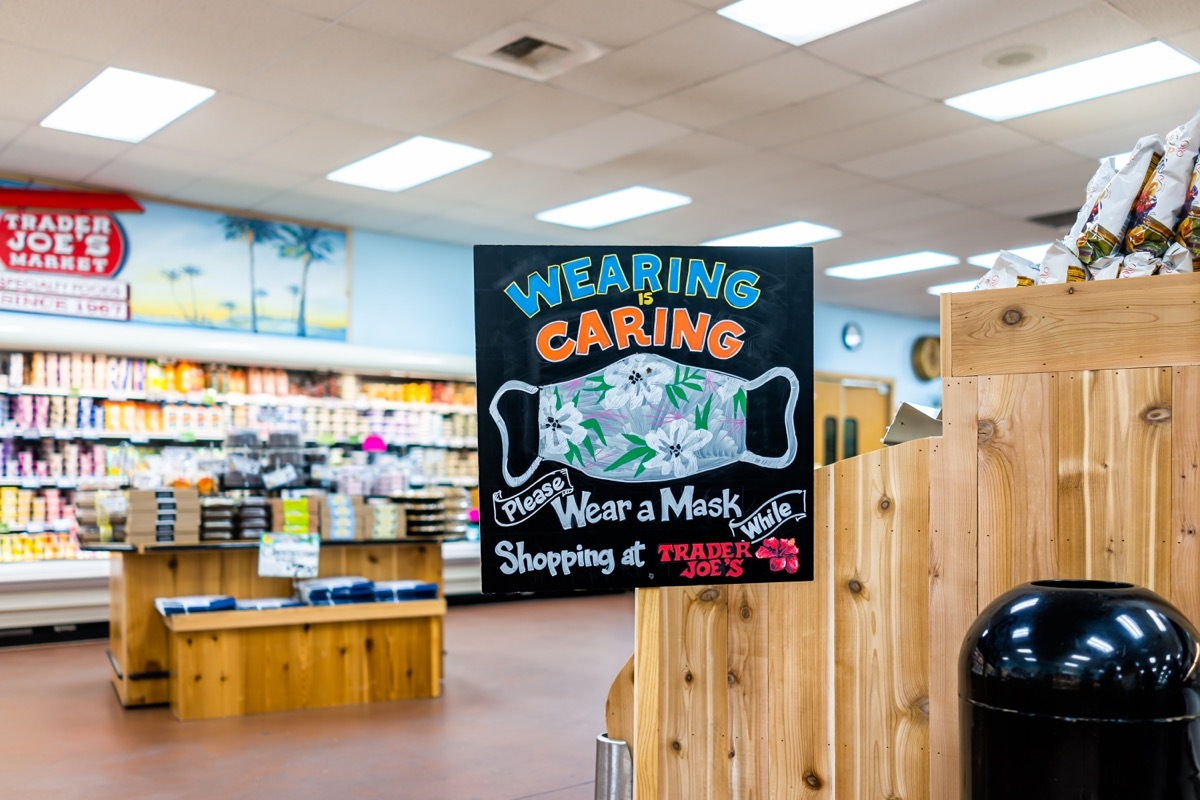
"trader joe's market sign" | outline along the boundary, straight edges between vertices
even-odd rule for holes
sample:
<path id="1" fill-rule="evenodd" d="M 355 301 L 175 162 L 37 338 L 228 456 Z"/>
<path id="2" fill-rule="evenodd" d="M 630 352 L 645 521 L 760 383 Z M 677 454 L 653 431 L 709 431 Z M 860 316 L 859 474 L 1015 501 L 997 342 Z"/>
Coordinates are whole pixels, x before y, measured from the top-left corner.
<path id="1" fill-rule="evenodd" d="M 0 188 L 0 277 L 0 310 L 123 320 L 129 320 L 129 284 L 112 279 L 122 268 L 129 248 L 123 228 L 109 210 L 142 211 L 140 204 L 125 195 L 23 188 Z"/>
<path id="2" fill-rule="evenodd" d="M 480 409 L 480 475 L 484 589 L 491 592 L 812 579 L 811 471 L 812 251 L 803 248 L 567 247 L 480 247 L 475 248 L 477 367 Z"/>

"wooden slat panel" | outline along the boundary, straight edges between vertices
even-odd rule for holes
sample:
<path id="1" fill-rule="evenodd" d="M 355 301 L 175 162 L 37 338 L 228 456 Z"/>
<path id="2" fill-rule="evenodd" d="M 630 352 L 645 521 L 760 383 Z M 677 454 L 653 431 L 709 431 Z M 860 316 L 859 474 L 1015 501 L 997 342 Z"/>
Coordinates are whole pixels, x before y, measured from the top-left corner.
<path id="1" fill-rule="evenodd" d="M 978 379 L 978 495 L 979 597 L 991 599 L 1021 582 L 1058 577 L 1054 532 L 1055 506 L 1055 440 L 1051 411 L 1051 386 L 1055 379 L 1050 374 L 988 376 Z"/>
<path id="2" fill-rule="evenodd" d="M 977 583 L 977 421 L 978 391 L 975 379 L 948 379 L 943 382 L 943 437 L 931 443 L 930 479 L 930 557 L 928 641 L 938 643 L 930 649 L 929 669 L 930 693 L 930 795 L 933 800 L 959 800 L 961 751 L 959 739 L 957 686 L 959 645 L 978 612 Z"/>
<path id="3" fill-rule="evenodd" d="M 1083 373 L 1084 403 L 1073 435 L 1080 438 L 1073 448 L 1083 468 L 1081 489 L 1084 506 L 1084 523 L 1088 543 L 1087 576 L 1096 579 L 1128 581 L 1168 595 L 1170 591 L 1171 457 L 1171 369 L 1111 370 Z"/>
<path id="4" fill-rule="evenodd" d="M 1089 507 L 1085 492 L 1087 465 L 1084 413 L 1086 408 L 1090 375 L 1085 372 L 1056 372 L 1052 389 L 1052 413 L 1055 436 L 1056 460 L 1055 544 L 1059 578 L 1083 579 L 1089 576 L 1090 542 Z"/>
<path id="5" fill-rule="evenodd" d="M 746 800 L 768 800 L 768 765 L 769 761 L 768 710 L 773 688 L 769 680 L 768 665 L 769 643 L 768 584 L 728 585 L 728 712 L 729 727 L 727 740 L 730 757 L 730 791 L 728 796 Z M 779 694 L 789 690 L 781 688 Z"/>
<path id="6" fill-rule="evenodd" d="M 727 798 L 729 794 L 728 645 L 728 587 L 699 586 L 663 588 L 662 626 L 664 645 L 662 670 L 664 710 L 663 722 L 666 750 L 663 754 L 663 800 L 695 800 Z"/>
<path id="7" fill-rule="evenodd" d="M 1200 363 L 1200 273 L 1110 281 L 1103 281 L 943 295 L 943 345 L 945 375 L 953 377 L 1074 370 L 1123 369 Z"/>
<path id="8" fill-rule="evenodd" d="M 162 619 L 168 628 L 179 632 L 223 629 L 253 628 L 303 624 L 324 624 L 392 618 L 404 618 L 441 616 L 446 613 L 446 602 L 443 598 L 383 603 L 364 603 L 328 606 L 306 606 L 248 611 L 222 611 L 169 616 Z"/>
<path id="9" fill-rule="evenodd" d="M 1200 623 L 1200 536 L 1200 455 L 1200 365 L 1174 369 L 1173 380 L 1172 441 L 1172 464 L 1173 496 L 1171 526 L 1173 540 L 1171 558 L 1172 575 L 1170 599 L 1193 623 Z"/>
<path id="10" fill-rule="evenodd" d="M 928 635 L 929 499 L 928 442 L 917 441 L 836 464 L 835 573 L 834 577 L 836 746 L 835 783 L 838 795 L 857 798 L 916 797 L 927 795 L 929 783 L 928 726 Z"/>
<path id="11" fill-rule="evenodd" d="M 635 664 L 634 705 L 635 738 L 631 745 L 634 769 L 634 797 L 638 800 L 657 800 L 660 795 L 662 764 L 660 753 L 662 748 L 663 676 L 661 671 L 663 642 L 662 617 L 662 590 L 657 588 L 635 590 Z"/>
<path id="12" fill-rule="evenodd" d="M 606 736 L 611 739 L 626 742 L 632 748 L 635 730 L 634 713 L 635 702 L 634 695 L 634 656 L 631 656 L 612 683 L 606 700 L 605 716 L 606 722 Z"/>

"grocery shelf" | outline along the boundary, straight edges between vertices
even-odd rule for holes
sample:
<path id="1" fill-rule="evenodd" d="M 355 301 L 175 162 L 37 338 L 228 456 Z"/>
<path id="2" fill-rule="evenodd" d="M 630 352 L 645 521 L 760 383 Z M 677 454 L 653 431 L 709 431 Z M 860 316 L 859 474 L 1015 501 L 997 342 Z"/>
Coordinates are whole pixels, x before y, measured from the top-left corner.
<path id="1" fill-rule="evenodd" d="M 8 563 L 0 564 L 0 631 L 41 626 L 62 625 L 107 621 L 109 612 L 109 564 L 107 558 L 95 558 Z"/>

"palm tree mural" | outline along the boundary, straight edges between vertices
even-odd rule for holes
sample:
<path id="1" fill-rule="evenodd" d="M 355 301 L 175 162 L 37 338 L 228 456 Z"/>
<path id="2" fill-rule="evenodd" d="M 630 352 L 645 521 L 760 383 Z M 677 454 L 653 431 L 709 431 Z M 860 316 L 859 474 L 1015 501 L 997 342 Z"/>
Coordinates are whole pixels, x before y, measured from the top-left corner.
<path id="1" fill-rule="evenodd" d="M 162 270 L 163 277 L 166 278 L 170 285 L 171 296 L 179 310 L 182 317 L 186 320 L 188 317 L 186 310 L 179 300 L 176 293 L 176 284 L 181 276 L 181 273 L 177 270 L 171 270 Z"/>
<path id="2" fill-rule="evenodd" d="M 300 285 L 300 296 L 297 317 L 297 335 L 302 337 L 307 335 L 306 307 L 307 293 L 307 281 L 311 265 L 316 262 L 328 261 L 334 250 L 334 241 L 329 231 L 318 228 L 304 226 L 282 225 L 281 230 L 279 252 L 281 257 L 298 259 L 303 263 Z"/>
<path id="3" fill-rule="evenodd" d="M 186 265 L 181 268 L 180 272 L 184 275 L 188 277 L 192 304 L 192 313 L 191 320 L 194 324 L 199 322 L 199 317 L 195 284 L 195 278 L 201 275 L 202 271 L 199 267 L 192 265 Z"/>
<path id="4" fill-rule="evenodd" d="M 254 254 L 256 245 L 276 241 L 280 238 L 278 223 L 243 216 L 226 214 L 220 218 L 226 240 L 241 240 L 247 243 L 249 255 L 249 268 L 251 296 L 251 331 L 258 332 L 257 301 L 260 296 L 256 286 L 255 263 Z"/>
<path id="5" fill-rule="evenodd" d="M 291 284 L 286 287 L 293 298 L 292 318 L 299 320 L 298 301 L 301 291 L 301 287 L 296 284 Z"/>
<path id="6" fill-rule="evenodd" d="M 237 307 L 237 303 L 231 300 L 220 302 L 220 307 L 224 308 L 227 313 L 226 322 L 231 323 L 233 314 Z"/>

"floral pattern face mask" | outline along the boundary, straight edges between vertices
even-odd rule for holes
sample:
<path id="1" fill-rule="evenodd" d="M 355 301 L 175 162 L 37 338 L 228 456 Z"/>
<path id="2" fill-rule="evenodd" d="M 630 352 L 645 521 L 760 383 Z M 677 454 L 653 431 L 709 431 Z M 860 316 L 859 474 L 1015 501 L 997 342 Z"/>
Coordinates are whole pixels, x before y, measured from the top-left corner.
<path id="1" fill-rule="evenodd" d="M 490 403 L 490 412 L 499 429 L 502 443 L 502 470 L 507 484 L 516 487 L 526 482 L 544 459 L 570 465 L 593 477 L 620 482 L 665 481 L 689 476 L 741 461 L 779 470 L 793 462 L 797 449 L 794 416 L 800 386 L 794 373 L 786 368 L 776 367 L 749 381 L 721 372 L 685 366 L 653 354 L 633 354 L 597 372 L 569 381 L 540 387 L 519 381 L 507 381 Z M 746 412 L 749 393 L 777 377 L 788 381 L 790 390 L 785 413 L 787 451 L 780 457 L 763 457 L 746 449 Z M 509 431 L 497 408 L 501 397 L 512 390 L 537 395 L 538 458 L 518 476 L 509 471 Z"/>

